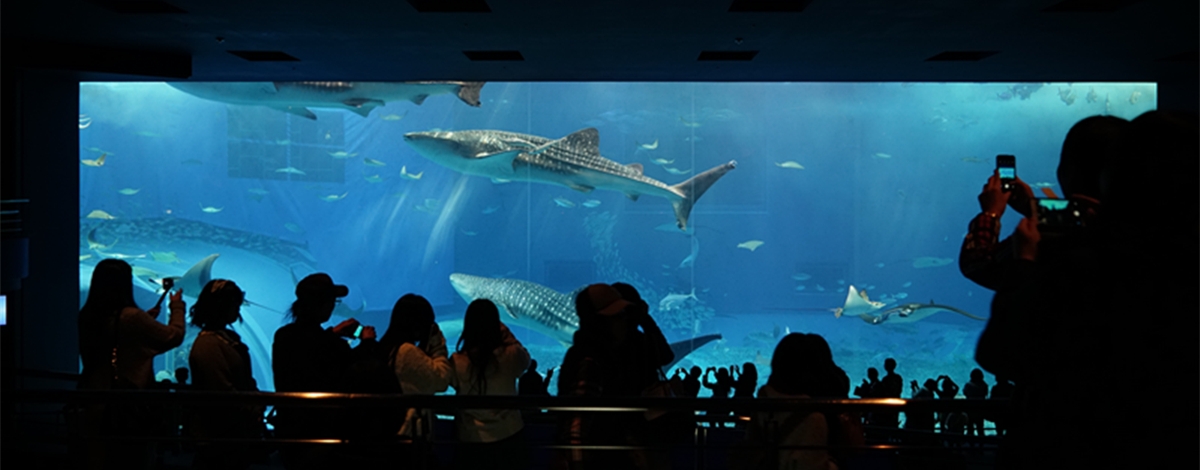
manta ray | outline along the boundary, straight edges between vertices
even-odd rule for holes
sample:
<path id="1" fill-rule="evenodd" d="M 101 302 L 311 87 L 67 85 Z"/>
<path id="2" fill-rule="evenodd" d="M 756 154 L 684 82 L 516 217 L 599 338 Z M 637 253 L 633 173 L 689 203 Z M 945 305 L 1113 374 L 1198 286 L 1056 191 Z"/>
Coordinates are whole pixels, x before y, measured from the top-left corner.
<path id="1" fill-rule="evenodd" d="M 907 303 L 885 309 L 886 303 L 878 301 L 871 301 L 865 291 L 859 291 L 851 284 L 844 307 L 834 309 L 835 316 L 839 318 L 844 315 L 857 316 L 869 324 L 876 325 L 886 323 L 914 323 L 942 311 L 953 312 L 976 320 L 985 321 L 986 319 L 951 306 L 936 304 L 931 300 L 929 304 L 913 303 Z"/>

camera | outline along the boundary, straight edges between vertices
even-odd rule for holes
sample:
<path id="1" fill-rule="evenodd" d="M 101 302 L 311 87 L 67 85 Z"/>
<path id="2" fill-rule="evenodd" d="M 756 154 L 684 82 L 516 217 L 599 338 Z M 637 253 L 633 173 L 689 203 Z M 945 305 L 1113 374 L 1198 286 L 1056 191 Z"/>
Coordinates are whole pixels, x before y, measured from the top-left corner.
<path id="1" fill-rule="evenodd" d="M 1067 232 L 1082 229 L 1087 225 L 1087 218 L 1084 210 L 1077 201 L 1067 199 L 1037 198 L 1038 222 L 1039 230 L 1050 232 Z"/>

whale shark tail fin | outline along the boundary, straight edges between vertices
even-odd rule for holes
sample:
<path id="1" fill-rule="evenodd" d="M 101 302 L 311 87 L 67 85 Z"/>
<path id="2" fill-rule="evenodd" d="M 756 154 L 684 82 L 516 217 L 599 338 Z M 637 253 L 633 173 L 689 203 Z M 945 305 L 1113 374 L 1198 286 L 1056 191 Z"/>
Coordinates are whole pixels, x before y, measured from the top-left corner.
<path id="1" fill-rule="evenodd" d="M 668 370 L 693 351 L 711 342 L 722 338 L 721 334 L 710 334 L 687 340 L 676 342 L 669 345 L 674 355 L 674 359 L 668 364 L 663 367 Z"/>
<path id="2" fill-rule="evenodd" d="M 728 172 L 736 167 L 736 161 L 730 161 L 698 174 L 687 180 L 671 187 L 674 191 L 682 196 L 679 200 L 672 200 L 678 227 L 682 230 L 686 230 L 689 216 L 694 204 L 714 183 Z"/>
<path id="3" fill-rule="evenodd" d="M 459 88 L 457 94 L 458 98 L 467 104 L 474 107 L 478 107 L 481 105 L 480 96 L 481 89 L 485 82 L 464 82 Z"/>

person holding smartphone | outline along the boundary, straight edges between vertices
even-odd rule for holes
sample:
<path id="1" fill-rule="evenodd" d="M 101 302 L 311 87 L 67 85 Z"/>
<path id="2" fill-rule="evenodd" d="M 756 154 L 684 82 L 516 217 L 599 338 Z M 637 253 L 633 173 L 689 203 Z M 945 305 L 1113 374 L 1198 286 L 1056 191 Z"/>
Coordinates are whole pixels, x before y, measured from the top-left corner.
<path id="1" fill-rule="evenodd" d="M 295 290 L 296 298 L 290 311 L 293 322 L 280 328 L 274 336 L 272 360 L 276 392 L 346 392 L 345 385 L 354 365 L 355 355 L 345 338 L 352 338 L 361 325 L 356 319 L 348 319 L 331 328 L 322 328 L 322 324 L 330 320 L 333 311 L 340 299 L 349 293 L 347 286 L 335 284 L 328 274 L 316 273 L 306 277 L 297 284 Z M 294 408 L 278 407 L 273 422 L 278 436 L 288 438 L 336 438 L 348 433 L 350 424 L 339 418 L 344 411 L 308 407 Z M 306 447 L 289 446 L 284 449 L 284 463 L 287 468 L 324 468 L 323 464 L 332 463 L 329 446 Z M 373 348 L 377 346 L 375 329 L 370 326 L 362 326 L 358 348 Z"/>

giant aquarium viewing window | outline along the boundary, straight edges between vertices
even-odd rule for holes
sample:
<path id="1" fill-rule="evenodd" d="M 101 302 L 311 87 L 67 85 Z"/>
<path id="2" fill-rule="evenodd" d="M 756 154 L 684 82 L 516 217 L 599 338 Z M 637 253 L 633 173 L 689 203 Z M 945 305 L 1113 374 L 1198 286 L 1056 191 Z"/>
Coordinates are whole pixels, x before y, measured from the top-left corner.
<path id="1" fill-rule="evenodd" d="M 250 348 L 259 388 L 272 391 L 270 347 L 275 330 L 287 322 L 296 280 L 323 271 L 351 289 L 330 321 L 353 317 L 384 332 L 395 300 L 409 291 L 428 297 L 453 349 L 468 298 L 489 297 L 543 370 L 560 363 L 573 331 L 573 292 L 591 282 L 627 282 L 638 288 L 679 355 L 674 368 L 755 363 L 765 384 L 774 345 L 787 331 L 821 333 L 854 383 L 892 356 L 906 380 L 948 375 L 965 384 L 992 294 L 961 276 L 956 262 L 968 221 L 980 211 L 976 196 L 994 168 L 996 154 L 1016 155 L 1017 175 L 1040 192 L 1062 196 L 1054 175 L 1063 138 L 1074 122 L 1101 113 L 1130 119 L 1156 107 L 1156 85 L 1148 83 L 677 83 L 267 82 L 259 83 L 82 83 L 80 87 L 80 286 L 82 303 L 96 262 L 114 256 L 133 264 L 138 303 L 146 309 L 157 300 L 162 277 L 178 277 L 189 306 L 201 284 L 211 278 L 233 279 L 248 293 L 242 322 L 233 325 Z M 186 364 L 195 326 L 183 346 L 155 360 L 160 377 Z M 1006 236 L 1020 219 L 1009 210 L 1001 222 Z"/>

